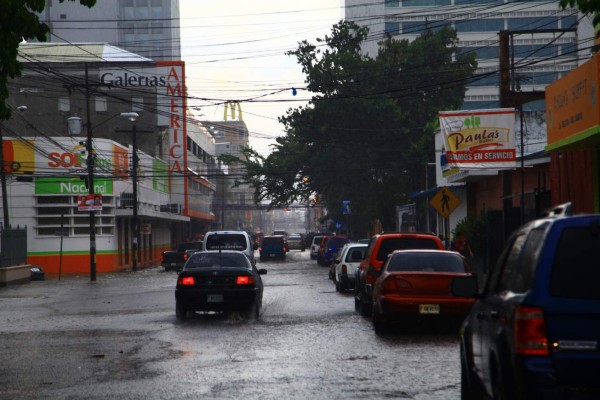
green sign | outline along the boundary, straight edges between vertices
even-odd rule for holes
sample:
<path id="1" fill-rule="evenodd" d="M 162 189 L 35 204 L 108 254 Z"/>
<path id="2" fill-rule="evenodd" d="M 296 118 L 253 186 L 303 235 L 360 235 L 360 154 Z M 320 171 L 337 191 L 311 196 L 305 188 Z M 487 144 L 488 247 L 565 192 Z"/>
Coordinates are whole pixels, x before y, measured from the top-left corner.
<path id="1" fill-rule="evenodd" d="M 153 190 L 161 192 L 168 193 L 168 164 L 161 160 L 153 159 L 152 172 L 152 178 Z"/>
<path id="2" fill-rule="evenodd" d="M 88 194 L 89 190 L 86 186 L 86 182 L 78 177 L 51 177 L 35 178 L 35 194 L 38 195 L 52 194 L 73 195 Z M 94 193 L 106 195 L 113 195 L 113 183 L 111 179 L 103 178 L 94 178 Z"/>

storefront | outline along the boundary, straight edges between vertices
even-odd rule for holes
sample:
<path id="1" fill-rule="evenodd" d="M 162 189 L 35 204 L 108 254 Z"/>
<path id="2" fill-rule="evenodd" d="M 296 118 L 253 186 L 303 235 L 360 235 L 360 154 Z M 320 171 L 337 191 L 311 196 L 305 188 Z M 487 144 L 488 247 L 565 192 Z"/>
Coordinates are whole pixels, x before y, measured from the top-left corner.
<path id="1" fill-rule="evenodd" d="M 600 212 L 600 198 L 598 178 L 599 173 L 600 123 L 600 101 L 598 89 L 598 83 L 600 63 L 600 55 L 596 54 L 588 61 L 546 88 L 546 96 L 548 144 L 545 150 L 551 152 L 552 203 L 556 205 L 571 201 L 574 213 Z"/>

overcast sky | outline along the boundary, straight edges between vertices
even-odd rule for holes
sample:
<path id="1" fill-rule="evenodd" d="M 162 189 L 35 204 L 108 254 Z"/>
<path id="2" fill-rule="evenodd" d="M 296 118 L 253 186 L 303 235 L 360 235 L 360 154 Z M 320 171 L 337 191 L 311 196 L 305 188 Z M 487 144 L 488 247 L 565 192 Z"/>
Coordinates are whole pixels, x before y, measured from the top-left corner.
<path id="1" fill-rule="evenodd" d="M 250 145 L 262 154 L 268 154 L 274 138 L 283 134 L 283 126 L 276 120 L 290 108 L 301 106 L 310 95 L 307 91 L 298 90 L 297 96 L 293 97 L 291 87 L 299 88 L 305 87 L 304 76 L 294 57 L 286 56 L 284 52 L 296 49 L 299 41 L 306 40 L 316 44 L 315 38 L 330 34 L 332 25 L 342 19 L 341 0 L 306 0 L 302 1 L 274 0 L 249 1 L 245 0 L 220 1 L 216 0 L 180 0 L 182 47 L 182 58 L 186 63 L 188 94 L 193 97 L 188 103 L 188 107 L 201 107 L 196 113 L 203 119 L 222 120 L 224 111 L 223 102 L 227 100 L 242 100 L 243 118 L 250 132 Z M 263 101 L 251 102 L 243 101 L 258 97 Z"/>

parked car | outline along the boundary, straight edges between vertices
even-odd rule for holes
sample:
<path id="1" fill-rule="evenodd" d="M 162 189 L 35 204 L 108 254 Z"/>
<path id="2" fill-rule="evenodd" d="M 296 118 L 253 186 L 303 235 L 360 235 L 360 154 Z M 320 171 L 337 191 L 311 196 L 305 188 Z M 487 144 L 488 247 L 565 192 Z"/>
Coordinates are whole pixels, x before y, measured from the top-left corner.
<path id="1" fill-rule="evenodd" d="M 322 241 L 317 259 L 318 264 L 324 266 L 330 266 L 330 265 L 334 259 L 334 256 L 343 245 L 349 242 L 348 238 L 341 236 L 333 236 L 329 237 L 325 236 Z"/>
<path id="2" fill-rule="evenodd" d="M 192 241 L 190 242 L 183 242 L 179 244 L 175 250 L 166 251 L 162 253 L 161 258 L 161 265 L 166 271 L 173 270 L 181 270 L 186 262 L 190 255 L 197 251 L 201 251 L 203 246 L 203 241 Z"/>
<path id="3" fill-rule="evenodd" d="M 287 240 L 288 236 L 289 236 L 287 231 L 283 230 L 274 230 L 272 236 L 284 236 Z"/>
<path id="4" fill-rule="evenodd" d="M 277 235 L 279 236 L 265 236 L 259 249 L 259 256 L 261 261 L 264 261 L 268 259 L 277 259 L 286 260 L 286 254 L 288 251 L 287 245 L 283 236 Z"/>
<path id="5" fill-rule="evenodd" d="M 463 256 L 457 252 L 437 250 L 396 250 L 391 253 L 383 265 L 378 278 L 373 285 L 367 285 L 366 292 L 372 294 L 373 302 L 372 319 L 375 330 L 379 332 L 386 328 L 391 322 L 406 321 L 411 317 L 428 320 L 435 319 L 445 323 L 460 323 L 469 312 L 475 300 L 453 296 L 450 289 L 453 276 L 472 276 L 472 272 L 470 267 Z"/>
<path id="6" fill-rule="evenodd" d="M 290 234 L 287 239 L 288 249 L 291 250 L 296 250 L 305 251 L 305 248 L 302 236 L 299 234 Z"/>
<path id="7" fill-rule="evenodd" d="M 217 250 L 233 250 L 242 252 L 253 262 L 255 261 L 254 254 L 254 250 L 258 247 L 250 239 L 250 237 L 246 231 L 210 231 L 205 234 L 202 250 L 204 251 Z"/>
<path id="8" fill-rule="evenodd" d="M 339 261 L 335 263 L 334 277 L 333 277 L 337 292 L 342 293 L 349 289 L 354 289 L 355 285 L 355 277 L 356 271 L 365 254 L 367 248 L 367 244 L 347 243 L 342 248 L 337 258 Z"/>
<path id="9" fill-rule="evenodd" d="M 321 242 L 324 236 L 325 235 L 315 235 L 311 243 L 310 250 L 310 257 L 312 260 L 317 259 L 318 254 Z"/>
<path id="10" fill-rule="evenodd" d="M 244 253 L 237 251 L 219 250 L 221 251 L 206 251 L 193 253 L 178 276 L 175 290 L 176 308 L 176 318 L 181 319 L 186 319 L 189 312 L 200 311 L 209 311 L 226 312 L 239 311 L 252 318 L 258 318 L 262 304 L 263 290 L 261 275 L 268 273 L 266 269 L 257 269 Z"/>
<path id="11" fill-rule="evenodd" d="M 600 399 L 600 291 L 598 285 L 600 278 L 597 256 L 600 245 L 600 215 L 567 216 L 558 214 L 532 221 L 519 228 L 508 240 L 481 293 L 475 277 L 458 277 L 453 279 L 452 294 L 478 299 L 461 328 L 460 348 L 461 370 L 461 389 L 463 398 L 528 399 Z"/>
<path id="12" fill-rule="evenodd" d="M 372 308 L 372 296 L 365 293 L 365 286 L 374 284 L 378 277 L 381 269 L 388 256 L 393 250 L 408 249 L 435 249 L 444 250 L 444 246 L 441 240 L 436 235 L 428 233 L 404 233 L 385 233 L 376 235 L 372 237 L 365 254 L 365 258 L 361 262 L 355 277 L 355 309 L 363 315 L 370 315 Z"/>

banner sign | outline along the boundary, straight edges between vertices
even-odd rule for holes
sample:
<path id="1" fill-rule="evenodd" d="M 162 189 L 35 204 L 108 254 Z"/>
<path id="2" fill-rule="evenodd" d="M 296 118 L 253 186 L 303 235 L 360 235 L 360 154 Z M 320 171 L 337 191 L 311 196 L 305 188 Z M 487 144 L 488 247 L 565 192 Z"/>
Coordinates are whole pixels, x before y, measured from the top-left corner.
<path id="1" fill-rule="evenodd" d="M 449 166 L 459 167 L 461 169 L 499 169 L 516 168 L 515 128 L 515 118 L 516 110 L 511 108 L 497 109 L 453 111 L 439 111 L 440 126 L 444 143 L 444 149 L 447 162 Z"/>
<path id="2" fill-rule="evenodd" d="M 81 195 L 88 194 L 90 190 L 86 186 L 85 181 L 78 177 L 58 177 L 54 178 L 46 177 L 35 178 L 35 195 L 42 195 L 54 194 L 67 195 Z M 109 178 L 94 178 L 94 192 L 99 194 L 108 195 L 113 195 L 113 181 Z"/>
<path id="3" fill-rule="evenodd" d="M 78 211 L 102 211 L 102 194 L 88 194 L 86 195 L 82 195 L 78 196 Z"/>

